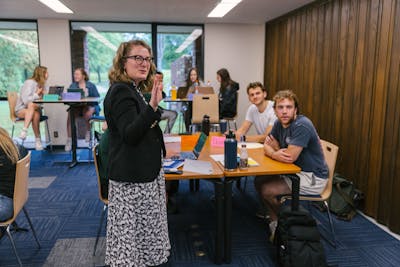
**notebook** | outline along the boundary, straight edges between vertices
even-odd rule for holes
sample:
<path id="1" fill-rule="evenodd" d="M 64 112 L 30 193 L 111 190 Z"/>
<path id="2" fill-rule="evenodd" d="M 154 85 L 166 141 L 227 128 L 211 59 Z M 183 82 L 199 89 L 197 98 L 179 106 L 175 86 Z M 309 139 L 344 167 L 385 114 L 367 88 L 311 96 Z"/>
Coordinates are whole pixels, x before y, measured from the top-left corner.
<path id="1" fill-rule="evenodd" d="M 179 157 L 172 159 L 177 160 L 191 159 L 195 160 L 198 159 L 199 155 L 205 144 L 207 139 L 207 135 L 205 133 L 201 132 L 198 139 L 193 151 L 183 152 L 181 152 Z"/>
<path id="2" fill-rule="evenodd" d="M 85 96 L 84 90 L 81 88 L 68 88 L 67 91 L 69 93 L 74 93 L 78 92 L 81 93 L 81 98 L 84 98 Z"/>
<path id="3" fill-rule="evenodd" d="M 64 86 L 51 86 L 50 85 L 48 94 L 55 94 L 61 97 L 64 90 Z"/>

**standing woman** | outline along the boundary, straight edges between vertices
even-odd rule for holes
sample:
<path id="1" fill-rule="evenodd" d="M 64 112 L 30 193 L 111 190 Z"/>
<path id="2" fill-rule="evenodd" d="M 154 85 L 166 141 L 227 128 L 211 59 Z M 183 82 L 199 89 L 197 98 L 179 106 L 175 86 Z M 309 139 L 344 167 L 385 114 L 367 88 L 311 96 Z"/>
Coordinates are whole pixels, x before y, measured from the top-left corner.
<path id="1" fill-rule="evenodd" d="M 202 84 L 199 78 L 198 71 L 199 70 L 195 67 L 194 67 L 189 70 L 188 76 L 186 80 L 186 86 L 188 89 L 186 96 L 186 98 L 190 98 L 190 95 L 194 94 L 197 86 L 202 86 Z M 193 103 L 189 102 L 186 108 L 185 115 L 185 124 L 187 133 L 189 131 L 189 127 L 191 123 L 192 117 L 192 104 Z"/>
<path id="2" fill-rule="evenodd" d="M 224 68 L 217 71 L 217 79 L 220 84 L 219 99 L 219 110 L 220 118 L 232 118 L 236 116 L 237 112 L 237 92 L 239 89 L 239 84 L 231 79 L 228 70 Z"/>
<path id="3" fill-rule="evenodd" d="M 83 89 L 86 97 L 98 97 L 100 96 L 97 89 L 96 85 L 89 81 L 89 77 L 86 71 L 82 68 L 77 68 L 74 72 L 74 82 L 68 87 L 76 89 L 80 88 Z M 88 104 L 83 106 L 75 116 L 81 116 L 85 119 L 87 130 L 85 137 L 86 142 L 90 142 L 90 126 L 89 121 L 93 114 L 99 114 L 100 108 L 98 104 Z M 65 147 L 65 151 L 70 151 L 72 147 L 71 129 L 69 113 L 68 112 L 67 127 L 67 141 Z"/>
<path id="4" fill-rule="evenodd" d="M 37 66 L 34 71 L 32 77 L 26 80 L 20 90 L 19 98 L 17 100 L 15 111 L 17 117 L 24 119 L 24 126 L 19 136 L 22 140 L 26 140 L 28 128 L 32 122 L 33 131 L 35 136 L 35 146 L 36 150 L 43 150 L 40 135 L 40 128 L 39 126 L 40 122 L 41 110 L 40 106 L 32 102 L 35 100 L 42 98 L 45 91 L 45 84 L 48 78 L 48 72 L 46 67 L 42 66 Z"/>
<path id="5" fill-rule="evenodd" d="M 110 180 L 109 189 L 109 208 L 107 230 L 106 255 L 105 262 L 111 266 L 157 266 L 167 262 L 170 252 L 166 207 L 165 181 L 162 167 L 162 159 L 165 154 L 165 149 L 162 132 L 158 124 L 162 115 L 157 105 L 162 99 L 162 87 L 157 78 L 153 83 L 150 100 L 147 102 L 139 88 L 143 88 L 143 84 L 149 84 L 155 71 L 151 49 L 148 44 L 139 39 L 121 43 L 113 60 L 113 65 L 109 73 L 110 86 L 104 101 L 104 109 L 109 132 L 109 152 L 108 175 Z"/>

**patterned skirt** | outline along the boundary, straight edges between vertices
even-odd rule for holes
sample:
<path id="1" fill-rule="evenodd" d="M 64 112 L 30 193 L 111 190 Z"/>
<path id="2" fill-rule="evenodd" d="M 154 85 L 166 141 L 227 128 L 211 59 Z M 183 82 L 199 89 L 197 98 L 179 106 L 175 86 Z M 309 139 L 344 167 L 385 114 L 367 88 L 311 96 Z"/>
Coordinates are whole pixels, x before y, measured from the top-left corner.
<path id="1" fill-rule="evenodd" d="M 149 183 L 138 183 L 118 182 L 110 180 L 107 231 L 106 252 L 105 263 L 111 266 L 129 266 L 142 267 L 159 265 L 168 261 L 168 257 L 170 253 L 170 245 L 168 231 L 166 205 L 166 196 L 164 175 L 162 169 L 160 173 L 154 181 Z"/>

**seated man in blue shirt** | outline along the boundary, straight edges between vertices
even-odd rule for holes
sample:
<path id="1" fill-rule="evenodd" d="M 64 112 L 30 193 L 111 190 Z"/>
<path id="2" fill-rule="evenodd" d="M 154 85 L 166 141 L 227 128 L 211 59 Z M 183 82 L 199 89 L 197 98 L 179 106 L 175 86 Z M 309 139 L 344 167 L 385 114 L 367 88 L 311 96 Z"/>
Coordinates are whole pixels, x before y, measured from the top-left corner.
<path id="1" fill-rule="evenodd" d="M 270 133 L 265 140 L 264 145 L 264 151 L 265 155 L 275 160 L 286 163 L 294 163 L 303 170 L 296 175 L 300 177 L 300 194 L 311 195 L 320 194 L 324 189 L 328 179 L 328 171 L 319 137 L 315 128 L 310 120 L 306 117 L 299 114 L 298 100 L 296 95 L 290 90 L 286 90 L 277 92 L 274 98 L 274 108 L 277 118 Z M 271 238 L 273 238 L 277 223 L 277 215 L 280 205 L 277 196 L 285 194 L 291 194 L 291 179 L 283 175 L 278 176 L 256 177 L 255 182 L 256 188 L 269 209 L 271 221 L 269 225 L 270 226 Z"/>

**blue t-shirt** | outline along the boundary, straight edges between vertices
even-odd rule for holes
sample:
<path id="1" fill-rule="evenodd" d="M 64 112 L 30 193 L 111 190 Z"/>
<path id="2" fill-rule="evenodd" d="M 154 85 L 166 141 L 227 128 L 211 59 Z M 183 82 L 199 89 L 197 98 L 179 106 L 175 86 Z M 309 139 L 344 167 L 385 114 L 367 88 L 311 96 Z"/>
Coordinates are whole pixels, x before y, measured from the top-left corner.
<path id="1" fill-rule="evenodd" d="M 304 147 L 297 159 L 294 163 L 302 169 L 302 171 L 308 172 L 312 172 L 319 178 L 328 178 L 328 168 L 325 161 L 319 137 L 311 121 L 306 117 L 302 115 L 298 115 L 294 121 L 286 128 L 282 127 L 281 123 L 277 119 L 275 122 L 271 132 L 275 139 L 279 142 L 280 148 L 286 148 L 290 145 Z"/>

